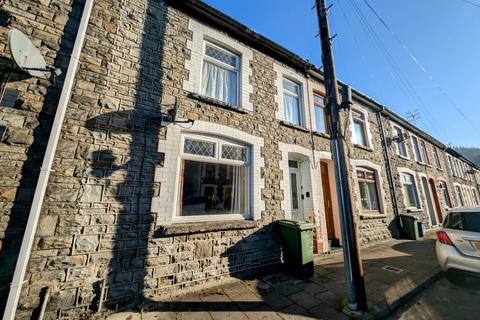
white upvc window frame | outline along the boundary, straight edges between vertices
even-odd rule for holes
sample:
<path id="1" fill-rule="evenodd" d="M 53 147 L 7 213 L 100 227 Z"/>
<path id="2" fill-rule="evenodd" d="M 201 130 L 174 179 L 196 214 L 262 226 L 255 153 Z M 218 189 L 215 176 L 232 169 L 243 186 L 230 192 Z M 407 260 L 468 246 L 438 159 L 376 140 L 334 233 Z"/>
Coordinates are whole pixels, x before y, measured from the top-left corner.
<path id="1" fill-rule="evenodd" d="M 480 205 L 478 193 L 476 188 L 472 187 L 471 188 L 473 204 L 474 206 L 478 206 Z"/>
<path id="2" fill-rule="evenodd" d="M 466 205 L 465 199 L 465 195 L 463 194 L 463 190 L 462 186 L 458 183 L 454 183 L 454 189 L 457 205 L 457 207 L 462 207 Z"/>
<path id="3" fill-rule="evenodd" d="M 421 139 L 417 136 L 415 135 L 411 135 L 411 139 L 412 147 L 415 157 L 415 159 L 418 163 L 423 164 L 425 164 L 422 153 L 421 146 L 421 142 L 420 144 Z M 418 153 L 417 150 L 415 147 L 415 140 L 417 143 L 418 149 Z"/>
<path id="4" fill-rule="evenodd" d="M 407 144 L 407 139 L 402 140 L 404 141 L 395 141 L 396 148 L 396 152 L 398 156 L 404 159 L 409 160 L 410 158 L 410 156 Z M 406 133 L 405 135 L 406 130 L 399 126 L 395 124 L 393 124 L 392 127 L 395 135 L 399 134 L 398 133 L 397 130 L 399 130 L 403 137 L 404 136 L 405 137 Z M 405 148 L 406 155 L 402 155 L 400 151 L 400 146 L 401 142 Z"/>
<path id="5" fill-rule="evenodd" d="M 419 186 L 417 178 L 417 174 L 413 171 L 409 169 L 403 168 L 398 169 L 399 173 L 400 182 L 402 186 L 402 190 L 403 194 L 404 204 L 407 210 L 417 211 L 422 210 L 422 204 L 420 199 Z M 410 206 L 407 199 L 406 189 L 405 188 L 405 184 L 403 180 L 403 175 L 408 175 L 412 176 L 413 179 L 412 184 L 414 189 L 415 195 L 416 206 Z"/>
<path id="6" fill-rule="evenodd" d="M 440 153 L 439 148 L 435 146 L 432 145 L 432 151 L 435 164 L 435 165 L 438 170 L 443 170 L 441 162 Z"/>
<path id="7" fill-rule="evenodd" d="M 420 139 L 420 144 L 422 155 L 423 160 L 423 164 L 427 165 L 428 166 L 432 166 L 432 164 L 429 152 L 430 146 L 430 144 L 426 141 L 424 139 Z"/>
<path id="8" fill-rule="evenodd" d="M 251 147 L 247 145 L 221 138 L 205 135 L 184 133 L 181 137 L 179 160 L 180 163 L 185 160 L 189 160 L 207 163 L 216 164 L 243 166 L 248 166 L 246 179 L 247 191 L 246 212 L 241 214 L 221 214 L 205 215 L 183 216 L 179 210 L 181 201 L 180 197 L 182 185 L 178 183 L 175 202 L 174 211 L 172 218 L 172 223 L 213 221 L 244 220 L 252 219 L 252 203 L 251 199 L 252 189 L 252 176 Z M 215 150 L 215 157 L 210 157 L 192 154 L 184 152 L 184 144 L 186 139 L 189 139 L 216 143 Z M 222 158 L 222 145 L 230 145 L 246 148 L 246 161 L 241 161 Z M 182 173 L 180 170 L 177 174 L 177 179 L 179 180 Z"/>
<path id="9" fill-rule="evenodd" d="M 286 105 L 283 101 L 283 107 L 284 121 L 289 123 L 303 127 L 306 127 L 305 114 L 304 93 L 304 88 L 302 83 L 297 81 L 294 79 L 284 75 L 282 78 L 281 86 L 282 98 L 284 102 L 285 96 L 286 95 L 294 97 L 298 100 L 299 123 L 296 123 L 286 120 Z M 284 81 L 289 82 L 298 87 L 298 94 L 296 95 L 292 92 L 286 89 L 285 89 L 283 85 Z"/>
<path id="10" fill-rule="evenodd" d="M 451 155 L 447 154 L 447 163 L 448 169 L 453 177 L 454 174 L 453 159 L 453 157 Z"/>
<path id="11" fill-rule="evenodd" d="M 450 190 L 448 189 L 448 185 L 446 180 L 442 179 L 439 180 L 438 190 L 440 190 L 441 195 L 445 203 L 446 208 L 449 209 L 453 207 L 453 205 Z"/>
<path id="12" fill-rule="evenodd" d="M 314 120 L 315 131 L 321 133 L 326 134 L 330 134 L 330 128 L 329 124 L 330 116 L 328 113 L 325 103 L 325 95 L 313 90 L 312 95 L 313 111 L 315 122 Z M 318 124 L 320 121 L 320 119 L 317 119 L 317 111 L 316 113 L 317 108 L 321 109 L 323 113 L 323 125 L 325 129 L 324 131 L 320 130 Z M 321 104 L 315 102 L 315 97 L 321 98 L 324 102 Z"/>
<path id="13" fill-rule="evenodd" d="M 350 111 L 350 120 L 351 140 L 354 145 L 373 150 L 372 135 L 369 120 L 369 115 L 368 111 L 364 108 L 363 108 L 356 105 L 351 107 Z M 366 145 L 364 145 L 358 142 L 357 137 L 355 131 L 355 120 L 352 112 L 360 113 L 364 119 L 360 119 L 362 122 L 365 141 Z"/>
<path id="14" fill-rule="evenodd" d="M 236 73 L 236 104 L 232 104 L 221 100 L 219 100 L 225 103 L 240 108 L 242 104 L 241 97 L 241 93 L 242 87 L 241 83 L 242 75 L 242 68 L 241 64 L 242 58 L 240 53 L 231 49 L 218 44 L 214 41 L 207 38 L 203 40 L 202 47 L 202 54 L 200 81 L 200 94 L 206 96 L 203 90 L 203 69 L 205 62 L 207 62 Z M 207 46 L 213 47 L 216 49 L 232 55 L 236 56 L 236 66 L 234 67 L 228 64 L 207 55 L 206 52 Z M 213 97 L 207 96 L 207 97 L 218 100 L 217 99 Z"/>

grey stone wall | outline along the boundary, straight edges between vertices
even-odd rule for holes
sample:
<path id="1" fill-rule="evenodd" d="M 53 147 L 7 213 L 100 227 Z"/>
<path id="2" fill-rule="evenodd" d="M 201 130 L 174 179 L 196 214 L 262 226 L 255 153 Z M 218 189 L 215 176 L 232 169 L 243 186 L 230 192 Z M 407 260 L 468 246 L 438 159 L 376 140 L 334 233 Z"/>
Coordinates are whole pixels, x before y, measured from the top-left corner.
<path id="1" fill-rule="evenodd" d="M 10 72 L 14 66 L 7 43 L 8 32 L 12 27 L 20 30 L 29 36 L 35 45 L 39 47 L 48 64 L 60 68 L 65 72 L 79 19 L 78 3 L 54 0 L 26 1 L 6 1 L 1 8 L 12 14 L 10 24 L 0 26 L 0 78 L 6 89 L 5 98 L 0 106 L 0 125 L 6 129 L 0 143 L 0 266 L 0 311 L 5 302 L 16 261 L 32 198 L 54 113 L 63 81 L 62 77 L 56 79 L 56 83 L 46 80 L 34 78 L 17 71 Z"/>
<path id="2" fill-rule="evenodd" d="M 445 179 L 448 184 L 449 177 L 445 160 L 443 156 L 443 150 L 438 149 L 441 165 L 441 169 L 437 168 L 435 164 L 433 152 L 431 148 L 427 149 L 428 155 L 431 160 L 432 165 L 422 164 L 416 161 L 411 138 L 412 132 L 404 129 L 409 134 L 406 143 L 409 159 L 402 158 L 398 155 L 395 142 L 390 142 L 389 152 L 391 156 L 392 169 L 395 179 L 395 190 L 397 190 L 398 205 L 400 214 L 405 214 L 412 215 L 420 219 L 427 229 L 431 227 L 425 195 L 421 180 L 417 173 L 415 176 L 417 189 L 422 209 L 411 212 L 408 212 L 405 203 L 405 197 L 398 170 L 400 168 L 408 168 L 418 173 L 425 174 L 427 179 L 433 178 L 438 189 L 439 179 Z M 387 136 L 394 137 L 393 127 L 387 119 L 385 129 Z M 442 215 L 446 215 L 446 204 L 442 196 L 438 193 L 438 197 L 441 205 Z M 451 199 L 453 188 L 451 182 L 448 186 Z"/>
<path id="3" fill-rule="evenodd" d="M 349 178 L 350 188 L 350 192 L 354 206 L 354 211 L 358 234 L 361 244 L 366 245 L 379 241 L 391 238 L 398 235 L 398 230 L 397 226 L 394 222 L 394 215 L 386 170 L 383 145 L 380 132 L 380 128 L 375 111 L 361 103 L 355 100 L 355 104 L 365 109 L 368 114 L 367 118 L 370 126 L 371 143 L 371 147 L 367 148 L 352 144 L 352 133 L 350 129 L 350 117 L 346 111 L 342 112 L 347 130 L 345 138 L 346 142 L 347 155 L 349 160 L 366 160 L 381 166 L 380 174 L 383 182 L 382 189 L 383 187 L 385 208 L 381 215 L 363 215 L 360 207 L 356 206 L 359 202 L 359 197 L 356 176 L 356 172 L 349 163 L 350 180 Z"/>
<path id="4" fill-rule="evenodd" d="M 30 260 L 17 316 L 20 320 L 34 316 L 46 286 L 53 287 L 45 318 L 91 318 L 95 312 L 102 287 L 106 295 L 105 308 L 112 310 L 133 308 L 135 304 L 153 302 L 156 296 L 177 292 L 181 289 L 200 286 L 231 276 L 241 277 L 251 272 L 274 267 L 280 262 L 280 241 L 272 222 L 285 217 L 280 205 L 285 194 L 280 185 L 286 174 L 280 168 L 281 154 L 278 143 L 295 144 L 323 151 L 330 151 L 328 136 L 312 135 L 306 131 L 283 125 L 275 118 L 277 86 L 273 59 L 253 48 L 253 58 L 250 62 L 253 91 L 250 98 L 255 110 L 244 113 L 190 97 L 183 89 L 183 83 L 190 75 L 184 64 L 191 54 L 186 42 L 192 38 L 188 15 L 165 5 L 162 0 L 96 0 L 90 22 L 71 101 L 68 108 Z M 164 154 L 157 152 L 169 128 L 158 121 L 161 100 L 173 96 L 180 97 L 179 117 L 212 122 L 237 129 L 264 139 L 261 155 L 265 164 L 260 173 L 266 182 L 261 194 L 266 206 L 259 221 L 167 227 L 156 224 L 157 218 L 151 209 L 151 199 L 159 194 L 163 184 L 154 180 L 155 167 L 163 165 Z M 4 241 L 1 253 L 2 265 L 14 266 L 15 254 L 25 223 L 52 116 L 57 102 L 61 80 L 55 85 L 36 79 L 13 79 L 6 86 L 19 90 L 21 103 L 12 108 L 0 108 L 0 125 L 7 125 L 7 134 L 0 146 L 0 238 Z M 53 0 L 29 1 L 8 1 L 4 8 L 14 15 L 12 24 L 28 34 L 42 50 L 48 62 L 64 68 L 73 42 L 82 1 Z M 380 166 L 386 205 L 384 216 L 363 218 L 356 207 L 355 216 L 361 242 L 365 245 L 392 237 L 397 231 L 392 224 L 393 214 L 378 123 L 374 111 L 370 110 L 368 118 L 372 132 L 373 151 L 350 145 L 351 132 L 345 128 L 349 159 L 368 160 Z M 390 144 L 396 188 L 400 188 L 396 167 L 404 166 L 439 177 L 445 173 L 397 158 Z M 0 51 L 2 57 L 8 57 L 6 45 L 7 27 L 0 27 Z M 12 274 L 2 270 L 1 278 L 4 297 Z M 351 196 L 356 201 L 354 171 L 350 170 Z M 389 126 L 385 125 L 387 136 L 393 136 Z M 345 112 L 341 121 L 350 120 Z M 403 195 L 399 190 L 399 205 Z"/>

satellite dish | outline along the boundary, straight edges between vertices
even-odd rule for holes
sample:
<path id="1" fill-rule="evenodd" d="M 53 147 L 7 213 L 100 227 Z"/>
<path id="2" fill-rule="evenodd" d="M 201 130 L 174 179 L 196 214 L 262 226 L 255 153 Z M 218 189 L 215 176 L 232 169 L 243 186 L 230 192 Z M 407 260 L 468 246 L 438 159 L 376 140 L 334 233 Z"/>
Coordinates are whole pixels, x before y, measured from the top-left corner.
<path id="1" fill-rule="evenodd" d="M 23 71 L 34 77 L 44 78 L 46 79 L 50 78 L 51 72 L 40 52 L 25 34 L 14 28 L 10 30 L 8 35 L 9 45 L 12 57 L 17 66 Z"/>

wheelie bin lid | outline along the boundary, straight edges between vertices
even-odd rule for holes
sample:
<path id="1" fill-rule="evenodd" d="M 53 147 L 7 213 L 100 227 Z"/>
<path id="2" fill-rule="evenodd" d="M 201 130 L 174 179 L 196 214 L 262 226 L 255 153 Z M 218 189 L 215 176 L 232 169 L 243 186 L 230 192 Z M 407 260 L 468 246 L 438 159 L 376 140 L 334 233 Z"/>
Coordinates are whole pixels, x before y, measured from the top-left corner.
<path id="1" fill-rule="evenodd" d="M 411 215 L 403 214 L 398 215 L 401 217 L 399 218 L 405 219 L 420 220 L 416 217 Z"/>
<path id="2" fill-rule="evenodd" d="M 279 220 L 278 223 L 278 224 L 284 227 L 292 228 L 293 229 L 306 230 L 310 230 L 314 228 L 314 226 L 313 224 L 306 221 L 290 220 L 285 220 L 287 219 L 283 220 Z"/>

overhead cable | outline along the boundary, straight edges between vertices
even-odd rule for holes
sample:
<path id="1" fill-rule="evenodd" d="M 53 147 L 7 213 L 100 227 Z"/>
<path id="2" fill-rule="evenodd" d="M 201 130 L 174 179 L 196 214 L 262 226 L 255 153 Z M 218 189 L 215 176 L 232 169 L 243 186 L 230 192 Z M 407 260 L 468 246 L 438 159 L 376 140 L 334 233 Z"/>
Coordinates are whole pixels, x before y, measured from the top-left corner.
<path id="1" fill-rule="evenodd" d="M 413 54 L 405 44 L 389 26 L 380 16 L 377 12 L 370 4 L 367 0 L 362 0 L 373 13 L 380 22 L 389 32 L 400 45 L 407 54 L 414 62 L 431 82 L 456 110 L 476 132 L 480 135 L 480 130 L 476 126 L 469 118 L 453 100 L 443 88 L 433 77 L 419 61 Z"/>

